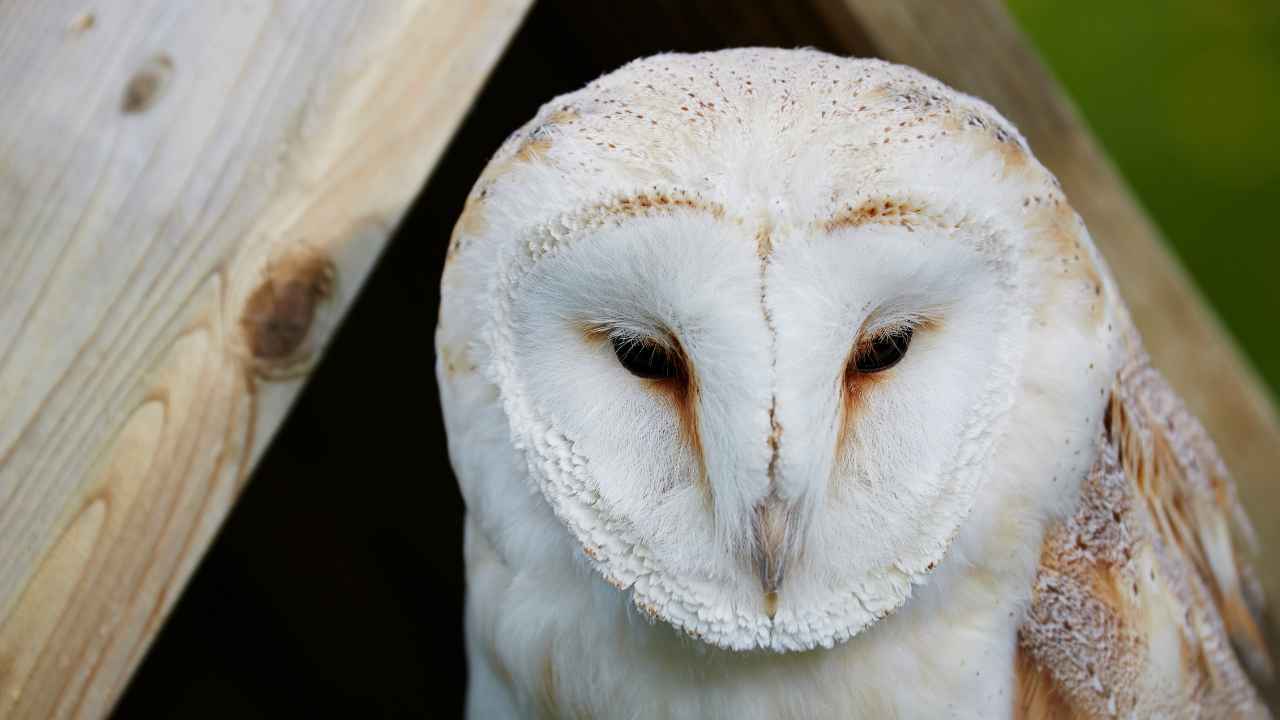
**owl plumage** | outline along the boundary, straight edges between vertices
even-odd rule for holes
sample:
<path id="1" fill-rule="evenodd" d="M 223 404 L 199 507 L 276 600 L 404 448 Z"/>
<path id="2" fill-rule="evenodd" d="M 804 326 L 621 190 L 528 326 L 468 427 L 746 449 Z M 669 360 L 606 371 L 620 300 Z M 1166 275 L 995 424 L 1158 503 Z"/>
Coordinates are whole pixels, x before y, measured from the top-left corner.
<path id="1" fill-rule="evenodd" d="M 499 150 L 469 196 L 450 245 L 437 332 L 437 368 L 451 457 L 467 506 L 469 712 L 472 717 L 1208 717 L 1267 716 L 1244 670 L 1270 672 L 1257 620 L 1262 602 L 1232 531 L 1248 542 L 1248 526 L 1213 444 L 1147 363 L 1114 283 L 1077 215 L 1018 133 L 989 106 L 904 67 L 804 50 L 746 49 L 641 59 L 545 106 Z"/>
<path id="2" fill-rule="evenodd" d="M 1266 717 L 1244 668 L 1265 679 L 1272 674 L 1270 658 L 1256 618 L 1262 614 L 1262 593 L 1232 543 L 1232 525 L 1251 543 L 1252 532 L 1223 463 L 1206 432 L 1147 361 L 1134 334 L 1127 361 L 1111 390 L 1098 455 L 1073 515 L 1050 528 L 1045 538 L 1029 611 L 1019 630 L 1020 717 Z"/>

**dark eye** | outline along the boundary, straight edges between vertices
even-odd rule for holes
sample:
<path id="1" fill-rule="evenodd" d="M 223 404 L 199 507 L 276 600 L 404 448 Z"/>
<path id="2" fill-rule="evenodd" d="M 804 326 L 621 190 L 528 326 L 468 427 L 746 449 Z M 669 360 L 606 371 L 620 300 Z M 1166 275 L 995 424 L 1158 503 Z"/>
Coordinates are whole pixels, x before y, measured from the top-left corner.
<path id="1" fill-rule="evenodd" d="M 897 364 L 905 355 L 913 335 L 913 329 L 910 325 L 905 327 L 880 333 L 861 343 L 855 352 L 854 364 L 858 372 L 873 373 L 885 370 Z"/>
<path id="2" fill-rule="evenodd" d="M 642 378 L 659 380 L 677 377 L 682 371 L 681 362 L 675 353 L 652 340 L 636 339 L 614 335 L 610 340 L 616 356 L 621 365 L 634 375 Z"/>

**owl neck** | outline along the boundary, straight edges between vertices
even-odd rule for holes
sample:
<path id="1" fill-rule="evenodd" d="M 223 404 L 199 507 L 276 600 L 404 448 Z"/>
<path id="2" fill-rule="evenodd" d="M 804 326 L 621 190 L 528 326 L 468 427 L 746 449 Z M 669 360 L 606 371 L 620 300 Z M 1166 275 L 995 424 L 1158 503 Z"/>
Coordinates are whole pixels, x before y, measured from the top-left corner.
<path id="1" fill-rule="evenodd" d="M 512 569 L 470 520 L 468 524 L 468 638 L 472 679 L 472 717 L 587 716 L 750 718 L 850 716 L 854 717 L 931 716 L 999 718 L 1010 715 L 1016 633 L 1025 602 L 1030 577 L 1019 579 L 977 563 L 951 563 L 954 569 L 940 568 L 931 585 L 920 587 L 907 605 L 839 647 L 796 653 L 722 651 L 689 638 L 663 623 L 652 623 L 632 606 L 629 594 L 610 587 L 570 551 L 546 554 L 537 568 Z M 959 547 L 952 552 L 981 550 Z"/>

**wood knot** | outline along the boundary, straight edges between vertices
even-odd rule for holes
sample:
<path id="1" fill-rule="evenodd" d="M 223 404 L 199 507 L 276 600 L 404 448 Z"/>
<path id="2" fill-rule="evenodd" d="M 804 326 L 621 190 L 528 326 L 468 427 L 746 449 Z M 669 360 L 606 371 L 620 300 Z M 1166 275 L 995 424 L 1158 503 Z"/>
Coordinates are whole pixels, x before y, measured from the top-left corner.
<path id="1" fill-rule="evenodd" d="M 162 53 L 151 58 L 138 69 L 128 83 L 122 100 L 121 111 L 126 114 L 139 114 L 151 108 L 162 94 L 167 85 L 173 70 L 173 64 L 168 55 Z"/>
<path id="2" fill-rule="evenodd" d="M 336 271 L 330 259 L 316 251 L 300 251 L 267 265 L 265 278 L 248 297 L 240 317 L 240 327 L 249 352 L 253 359 L 265 365 L 280 366 L 295 363 L 314 324 L 318 305 L 333 295 Z"/>

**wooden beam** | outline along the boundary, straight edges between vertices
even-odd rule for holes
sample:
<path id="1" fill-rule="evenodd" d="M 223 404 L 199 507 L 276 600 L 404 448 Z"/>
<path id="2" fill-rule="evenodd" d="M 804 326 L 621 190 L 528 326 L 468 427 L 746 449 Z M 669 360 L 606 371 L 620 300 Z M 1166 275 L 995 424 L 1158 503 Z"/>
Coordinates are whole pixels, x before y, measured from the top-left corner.
<path id="1" fill-rule="evenodd" d="M 847 33 L 854 44 L 868 40 L 885 59 L 912 65 L 961 90 L 990 101 L 1024 133 L 1037 157 L 1057 176 L 1112 269 L 1154 361 L 1212 434 L 1236 479 L 1241 499 L 1252 519 L 1262 548 L 1280 548 L 1280 459 L 1280 426 L 1270 393 L 1206 304 L 1128 187 L 1086 127 L 1064 91 L 1037 56 L 999 0 L 936 2 L 929 0 L 813 0 L 828 22 Z M 1264 551 L 1255 567 L 1271 602 L 1280 602 L 1280 564 Z M 1230 238 L 1213 238 L 1215 243 L 1231 243 Z"/>
<path id="2" fill-rule="evenodd" d="M 394 0 L 237 3 L 190 0 L 17 0 L 0 5 L 0 85 L 7 92 L 0 122 L 0 717 L 102 716 L 107 712 L 201 556 L 387 238 L 433 166 L 522 17 L 531 0 Z M 432 317 L 405 319 L 416 334 L 429 332 Z"/>

